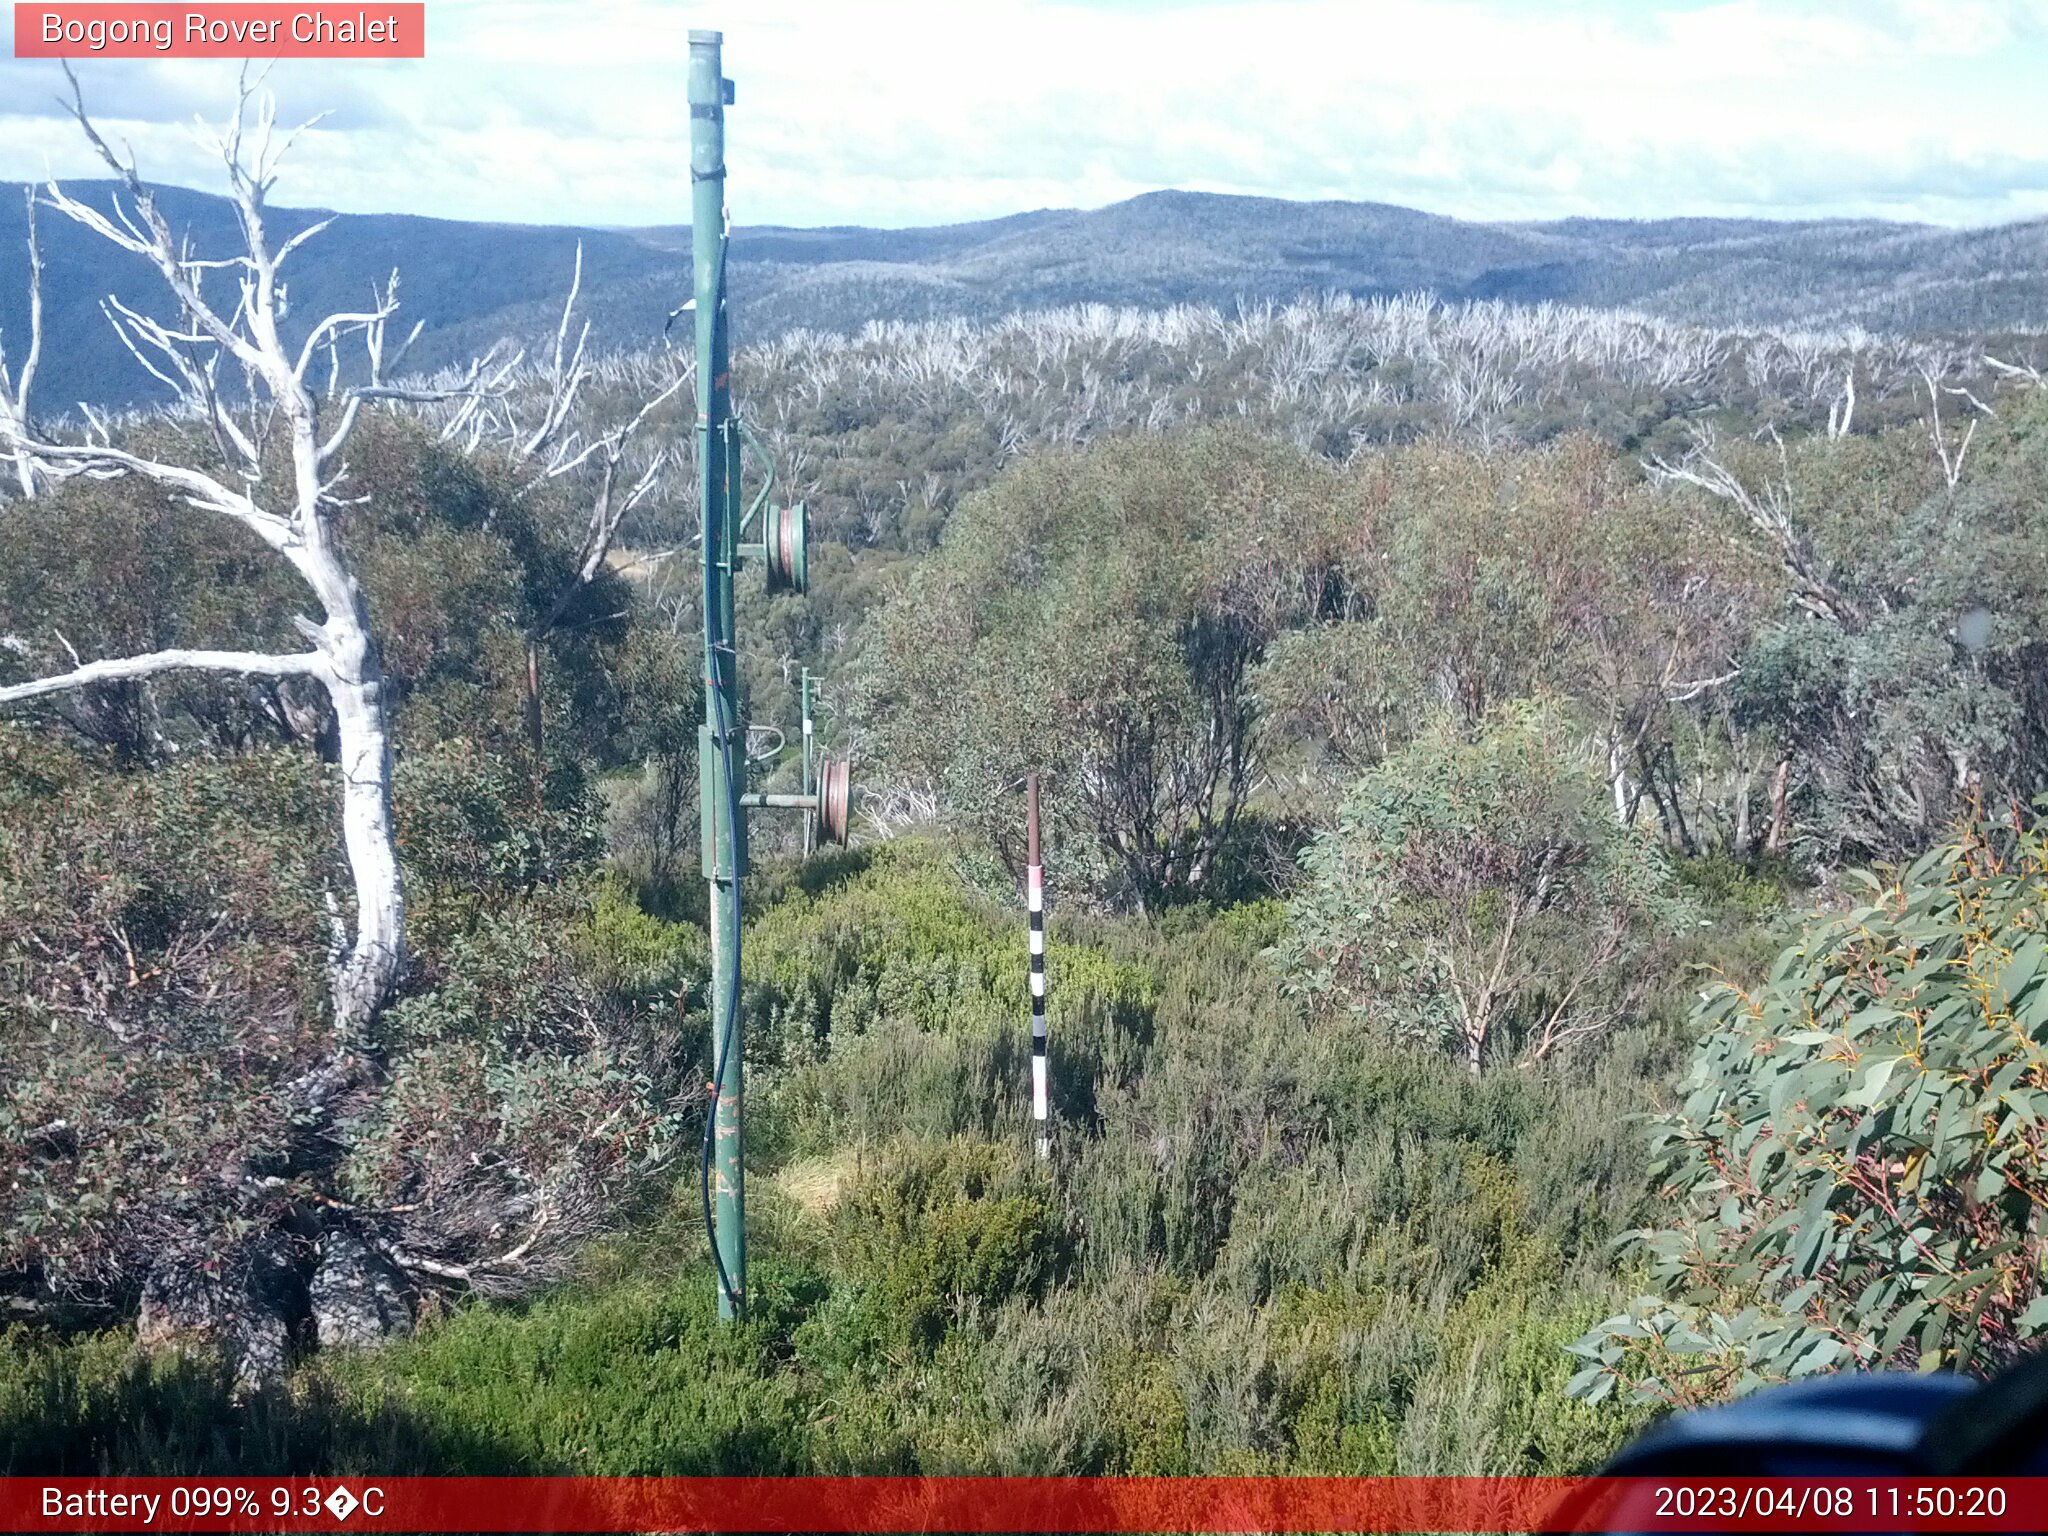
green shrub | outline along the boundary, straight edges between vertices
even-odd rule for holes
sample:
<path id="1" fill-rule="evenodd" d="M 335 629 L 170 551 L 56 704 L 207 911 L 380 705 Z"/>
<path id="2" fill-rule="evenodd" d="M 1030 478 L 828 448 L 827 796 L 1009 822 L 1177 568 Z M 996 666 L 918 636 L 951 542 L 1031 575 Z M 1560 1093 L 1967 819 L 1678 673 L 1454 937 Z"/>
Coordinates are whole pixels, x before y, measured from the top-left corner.
<path id="1" fill-rule="evenodd" d="M 171 1234 L 188 1234 L 217 1252 L 242 1240 L 250 1214 L 220 1176 L 225 1167 L 273 1167 L 294 1140 L 284 1085 L 326 1049 L 323 892 L 347 889 L 328 845 L 305 830 L 323 824 L 328 789 L 317 766 L 294 753 L 268 752 L 224 762 L 195 761 L 144 775 L 97 774 L 68 754 L 24 750 L 15 730 L 0 727 L 0 1054 L 9 1064 L 0 1095 L 0 1275 L 26 1273 L 57 1293 L 104 1301 L 130 1297 Z"/>
<path id="2" fill-rule="evenodd" d="M 667 921 L 643 911 L 621 879 L 608 877 L 598 881 L 581 938 L 580 952 L 590 978 L 616 995 L 650 1003 L 674 1004 L 693 987 L 701 988 L 708 977 L 710 960 L 707 934 L 695 926 Z"/>
<path id="3" fill-rule="evenodd" d="M 602 800 L 574 764 L 545 765 L 525 755 L 506 757 L 461 738 L 438 741 L 401 759 L 395 771 L 394 796 L 398 843 L 405 870 L 418 895 L 414 915 L 419 942 L 431 943 L 436 932 L 459 926 L 503 897 L 526 893 L 589 868 L 604 850 Z"/>
<path id="4" fill-rule="evenodd" d="M 961 1139 L 937 1144 L 912 1142 L 899 1145 L 854 1187 L 837 1212 L 844 1290 L 853 1297 L 850 1311 L 834 1318 L 834 1350 L 884 1356 L 901 1343 L 934 1346 L 948 1326 L 1014 1296 L 1037 1297 L 1067 1263 L 1068 1244 L 1046 1174 L 1014 1149 Z"/>
<path id="5" fill-rule="evenodd" d="M 815 1276 L 765 1260 L 749 1270 L 750 1318 L 738 1327 L 719 1323 L 711 1283 L 696 1265 L 663 1281 L 640 1280 L 591 1299 L 568 1291 L 518 1313 L 472 1307 L 415 1341 L 370 1356 L 329 1363 L 327 1371 L 351 1396 L 392 1401 L 417 1420 L 472 1436 L 477 1449 L 434 1468 L 435 1473 L 637 1475 L 780 1474 L 803 1468 L 805 1432 L 801 1385 L 772 1367 L 821 1289 Z"/>
<path id="6" fill-rule="evenodd" d="M 1706 993 L 1696 1015 L 1701 1034 L 1677 1110 L 1655 1117 L 1652 1145 L 1673 1212 L 1669 1224 L 1636 1234 L 1660 1291 L 1573 1346 L 1588 1362 L 1574 1388 L 1596 1399 L 1623 1387 L 1639 1399 L 1686 1403 L 1830 1368 L 1945 1364 L 1988 1372 L 2048 1327 L 2036 1209 L 2048 1193 L 2048 829 L 1972 825 L 1901 873 L 1856 876 L 1857 907 L 1813 923 L 1754 990 L 1723 982 Z"/>
<path id="7" fill-rule="evenodd" d="M 942 846 L 907 840 L 841 859 L 793 882 L 748 928 L 742 945 L 750 985 L 746 1001 L 749 1068 L 762 1070 L 762 1134 L 789 1151 L 823 1152 L 841 1139 L 886 1139 L 898 1127 L 925 1136 L 994 1135 L 1022 1112 L 1021 1084 L 1029 1084 L 1027 959 L 1022 905 L 1004 914 L 964 890 Z M 1066 934 L 1070 926 L 1056 918 L 1048 941 L 1049 1013 L 1063 1117 L 1087 1124 L 1093 1112 L 1088 1089 L 1101 1070 L 1118 1071 L 1157 994 L 1155 973 Z"/>
<path id="8" fill-rule="evenodd" d="M 1565 1042 L 1602 1033 L 1633 1016 L 1658 956 L 1691 922 L 1662 854 L 1646 837 L 1617 824 L 1602 783 L 1574 750 L 1567 721 L 1533 704 L 1496 713 L 1472 737 L 1447 724 L 1434 729 L 1364 776 L 1344 800 L 1335 827 L 1318 838 L 1303 860 L 1307 882 L 1290 903 L 1288 932 L 1276 952 L 1285 988 L 1318 1009 L 1358 1012 L 1387 1034 L 1453 1045 L 1476 1076 L 1490 1050 L 1507 1046 L 1540 1061 Z"/>
<path id="9" fill-rule="evenodd" d="M 799 1065 L 764 1031 L 749 1122 L 750 1320 L 738 1330 L 716 1325 L 688 1131 L 665 1173 L 673 1199 L 596 1245 L 569 1282 L 524 1305 L 473 1302 L 427 1316 L 417 1337 L 364 1356 L 314 1355 L 280 1391 L 236 1397 L 230 1374 L 142 1359 L 124 1337 L 19 1339 L 0 1386 L 0 1438 L 29 1423 L 18 1467 L 140 1471 L 693 1472 L 1333 1472 L 1584 1470 L 1629 1422 L 1561 1397 L 1571 1367 L 1560 1345 L 1618 1306 L 1603 1247 L 1641 1185 L 1642 1149 L 1611 1131 L 1664 1062 L 1652 1031 L 1626 1031 L 1591 1065 L 1470 1077 L 1454 1062 L 1344 1015 L 1311 1021 L 1281 996 L 1261 951 L 1275 936 L 1276 903 L 1138 921 L 1053 914 L 1056 1158 L 1032 1158 L 1022 912 L 987 906 L 963 887 L 944 847 L 903 843 L 764 879 L 749 926 L 752 1019 L 801 995 L 823 1002 L 821 1051 Z M 401 1203 L 477 1152 L 542 1174 L 614 1175 L 614 1138 L 669 1101 L 605 1075 L 626 1065 L 605 1042 L 687 1010 L 680 1061 L 702 1060 L 702 933 L 646 916 L 615 879 L 508 894 L 437 937 L 389 1026 L 394 1082 L 351 1136 L 362 1197 Z M 864 980 L 858 1010 L 797 985 L 822 976 Z M 896 967 L 954 981 L 946 1007 L 891 979 Z"/>
<path id="10" fill-rule="evenodd" d="M 1297 449 L 1250 433 L 1207 431 L 1101 440 L 1080 451 L 1030 455 L 952 517 L 939 550 L 916 566 L 865 630 L 859 704 L 887 771 L 934 785 L 946 816 L 1022 869 L 1016 779 L 1027 766 L 1040 770 L 1047 833 L 1067 885 L 1146 910 L 1216 891 L 1216 877 L 1256 778 L 1254 668 L 1277 635 L 1314 617 L 1333 585 L 1335 476 Z"/>
<path id="11" fill-rule="evenodd" d="M 365 1203 L 380 1237 L 455 1264 L 520 1247 L 508 1224 L 541 1234 L 520 1278 L 494 1275 L 488 1287 L 544 1283 L 669 1154 L 682 1130 L 675 1077 L 690 1032 L 677 962 L 659 979 L 604 974 L 588 960 L 583 903 L 564 878 L 587 868 L 594 849 L 582 799 L 565 791 L 560 814 L 523 819 L 503 761 L 453 742 L 405 765 L 400 806 L 413 909 L 413 969 L 378 1025 L 378 1055 L 331 1110 L 312 1112 L 296 1086 L 334 1065 L 325 989 L 330 902 L 349 888 L 332 840 L 331 775 L 309 756 L 287 748 L 115 775 L 72 753 L 33 747 L 8 727 L 0 748 L 0 1042 L 11 1068 L 0 1102 L 0 1282 L 47 1300 L 132 1308 L 152 1276 L 224 1273 L 234 1285 L 261 1263 L 303 1281 L 325 1213 Z M 298 1287 L 279 1300 L 292 1327 L 305 1293 Z"/>

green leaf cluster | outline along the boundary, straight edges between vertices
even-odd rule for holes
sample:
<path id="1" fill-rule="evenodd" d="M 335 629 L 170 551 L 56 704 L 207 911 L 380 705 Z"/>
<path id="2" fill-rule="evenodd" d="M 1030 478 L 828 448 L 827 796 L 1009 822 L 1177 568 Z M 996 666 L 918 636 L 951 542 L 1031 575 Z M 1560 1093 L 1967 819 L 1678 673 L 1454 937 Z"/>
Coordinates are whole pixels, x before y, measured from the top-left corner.
<path id="1" fill-rule="evenodd" d="M 1974 822 L 1904 870 L 1849 881 L 1847 909 L 1814 921 L 1755 988 L 1719 983 L 1703 994 L 1696 1016 L 1702 1035 L 1674 1108 L 1652 1119 L 1652 1144 L 1673 1220 L 1629 1235 L 1659 1289 L 1576 1344 L 1587 1361 L 1575 1389 L 1596 1397 L 1624 1388 L 1642 1398 L 1682 1403 L 1836 1366 L 1994 1369 L 2048 1327 L 2040 1211 L 2048 1199 L 2048 825 Z"/>
<path id="2" fill-rule="evenodd" d="M 1273 954 L 1285 989 L 1320 1012 L 1343 1011 L 1367 1020 L 1387 1034 L 1456 1048 L 1476 1073 L 1490 1052 L 1524 1052 L 1538 1060 L 1572 1039 L 1604 1032 L 1634 1015 L 1654 959 L 1696 921 L 1661 851 L 1645 833 L 1619 825 L 1565 718 L 1537 704 L 1495 710 L 1474 732 L 1442 721 L 1363 776 L 1303 856 L 1304 883 L 1289 901 L 1287 927 Z"/>

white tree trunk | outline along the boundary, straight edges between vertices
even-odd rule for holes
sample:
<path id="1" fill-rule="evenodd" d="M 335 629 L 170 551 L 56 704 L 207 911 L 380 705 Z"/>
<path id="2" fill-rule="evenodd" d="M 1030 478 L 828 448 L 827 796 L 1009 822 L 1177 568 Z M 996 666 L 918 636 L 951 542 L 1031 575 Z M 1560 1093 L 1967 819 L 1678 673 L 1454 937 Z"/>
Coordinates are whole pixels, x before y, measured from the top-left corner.
<path id="1" fill-rule="evenodd" d="M 1617 726 L 1610 725 L 1608 744 L 1608 776 L 1617 823 L 1627 827 L 1632 820 L 1626 764 Z"/>
<path id="2" fill-rule="evenodd" d="M 292 418 L 300 536 L 284 553 L 320 601 L 326 617 L 322 626 L 302 625 L 328 662 L 324 682 L 336 713 L 344 847 L 353 880 L 357 909 L 355 935 L 346 959 L 333 978 L 334 1023 L 345 1049 L 356 1046 L 397 982 L 405 962 L 403 881 L 396 848 L 392 787 L 394 767 L 379 653 L 373 637 L 365 594 L 331 543 L 331 530 L 318 508 L 317 404 L 301 389 L 280 389 Z"/>
<path id="3" fill-rule="evenodd" d="M 357 912 L 354 939 L 346 960 L 332 982 L 336 1029 L 346 1044 L 356 1044 L 398 980 L 405 961 L 403 881 L 396 850 L 391 790 L 392 762 L 381 675 L 373 647 L 360 646 L 361 659 L 352 677 L 338 675 L 328 684 L 338 723 L 344 845 L 354 885 Z"/>

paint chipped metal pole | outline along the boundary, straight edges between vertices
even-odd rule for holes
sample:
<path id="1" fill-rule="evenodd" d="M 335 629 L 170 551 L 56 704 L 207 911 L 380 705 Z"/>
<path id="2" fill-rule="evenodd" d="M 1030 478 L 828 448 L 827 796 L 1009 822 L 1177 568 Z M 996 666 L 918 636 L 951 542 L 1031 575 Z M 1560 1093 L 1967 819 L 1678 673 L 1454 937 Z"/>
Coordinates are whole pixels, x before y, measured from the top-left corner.
<path id="1" fill-rule="evenodd" d="M 805 593 L 808 585 L 808 521 L 804 503 L 769 506 L 777 476 L 766 449 L 732 407 L 726 274 L 731 226 L 725 200 L 724 108 L 734 102 L 733 83 L 722 75 L 722 33 L 690 31 L 687 88 L 692 192 L 692 298 L 671 319 L 694 312 L 704 663 L 704 715 L 698 738 L 701 866 L 709 887 L 709 931 L 712 955 L 712 1107 L 706 1118 L 699 1189 L 715 1264 L 720 1319 L 745 1316 L 743 1045 L 740 1018 L 740 883 L 748 868 L 747 810 L 798 809 L 806 813 L 805 852 L 812 852 L 821 838 L 843 847 L 848 842 L 851 798 L 850 764 L 815 753 L 810 715 L 811 677 L 804 678 L 804 783 L 801 795 L 746 793 L 746 728 L 741 718 L 734 609 L 734 574 L 750 561 L 760 563 L 767 593 Z M 754 455 L 763 480 L 751 506 L 741 513 L 742 453 Z"/>
<path id="2" fill-rule="evenodd" d="M 1045 1004 L 1046 982 L 1044 966 L 1045 948 L 1039 802 L 1037 774 L 1027 776 L 1027 891 L 1032 1041 L 1032 1114 L 1038 1128 L 1037 1149 L 1040 1158 L 1049 1158 L 1049 1090 Z"/>
<path id="3" fill-rule="evenodd" d="M 740 438 L 732 423 L 725 287 L 728 228 L 725 203 L 723 108 L 733 100 L 732 85 L 722 76 L 722 33 L 690 32 L 687 89 L 691 129 L 692 243 L 704 657 L 705 715 L 699 734 L 700 840 L 709 892 L 709 928 L 712 952 L 713 1110 L 705 1173 L 721 1319 L 744 1316 L 746 1291 L 743 1166 L 743 1052 L 739 1034 L 739 882 L 745 871 L 745 827 L 736 775 L 745 765 L 734 639 L 733 586 L 739 530 L 738 506 Z"/>

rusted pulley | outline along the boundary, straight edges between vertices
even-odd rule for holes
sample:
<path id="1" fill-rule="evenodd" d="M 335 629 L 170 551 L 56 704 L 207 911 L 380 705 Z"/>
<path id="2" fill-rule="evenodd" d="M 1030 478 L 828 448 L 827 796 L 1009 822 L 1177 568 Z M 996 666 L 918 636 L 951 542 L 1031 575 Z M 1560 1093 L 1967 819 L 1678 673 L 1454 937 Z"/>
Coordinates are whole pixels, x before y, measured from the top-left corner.
<path id="1" fill-rule="evenodd" d="M 800 502 L 790 506 L 764 509 L 762 531 L 765 578 L 769 591 L 791 591 L 801 594 L 807 591 L 808 581 L 807 557 L 807 515 L 805 505 Z"/>
<path id="2" fill-rule="evenodd" d="M 821 837 L 842 847 L 848 845 L 850 829 L 850 764 L 845 760 L 825 758 L 819 760 L 817 781 L 818 821 Z"/>

